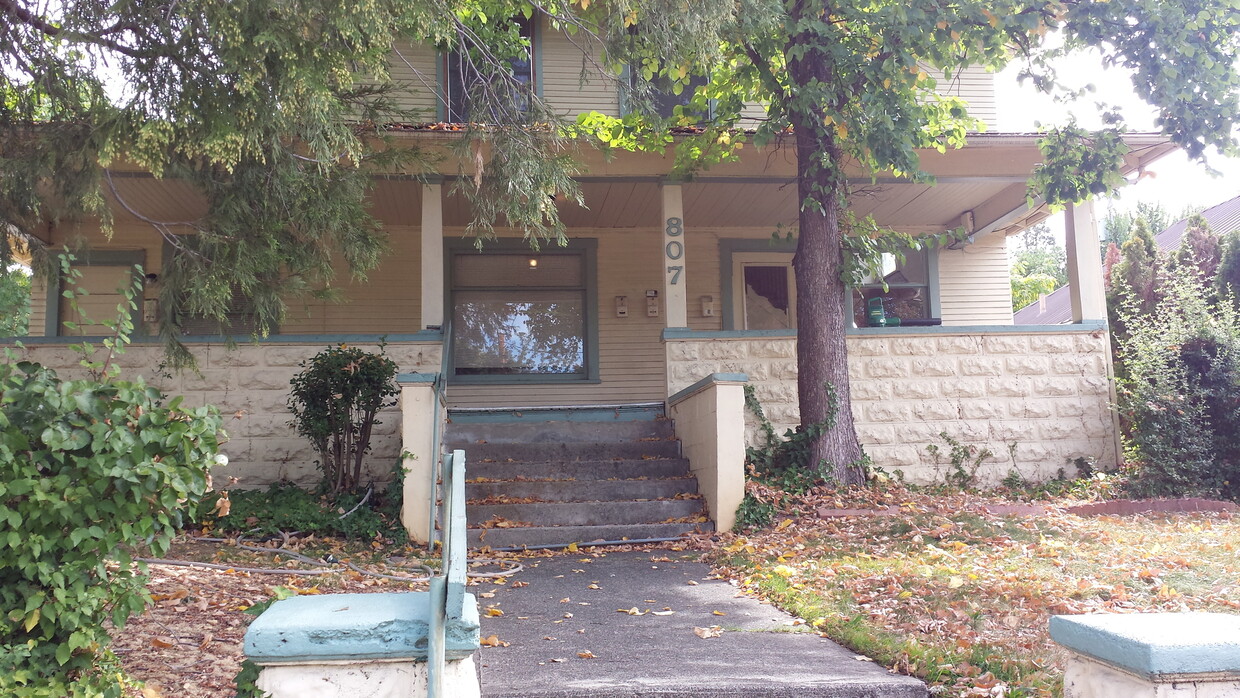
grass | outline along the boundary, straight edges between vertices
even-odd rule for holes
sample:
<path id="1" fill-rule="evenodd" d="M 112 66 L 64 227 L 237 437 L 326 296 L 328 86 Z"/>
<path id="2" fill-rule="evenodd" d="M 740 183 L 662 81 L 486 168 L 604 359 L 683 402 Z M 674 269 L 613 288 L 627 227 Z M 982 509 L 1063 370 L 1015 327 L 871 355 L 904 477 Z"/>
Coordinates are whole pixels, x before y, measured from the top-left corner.
<path id="1" fill-rule="evenodd" d="M 901 505 L 897 516 L 821 519 L 815 516 L 776 517 L 777 525 L 742 535 L 729 534 L 711 560 L 748 589 L 803 619 L 825 635 L 886 666 L 926 679 L 943 696 L 1061 696 L 1063 652 L 1048 638 L 1049 616 L 1064 613 L 1166 611 L 1235 611 L 1240 605 L 1240 519 L 1225 513 L 1085 518 L 1054 512 L 1038 517 L 1008 517 L 989 514 L 985 506 L 999 501 L 988 495 L 952 493 L 925 494 L 894 488 L 882 493 L 867 490 L 851 495 L 863 501 L 824 502 L 834 506 Z M 814 511 L 802 501 L 799 511 Z"/>

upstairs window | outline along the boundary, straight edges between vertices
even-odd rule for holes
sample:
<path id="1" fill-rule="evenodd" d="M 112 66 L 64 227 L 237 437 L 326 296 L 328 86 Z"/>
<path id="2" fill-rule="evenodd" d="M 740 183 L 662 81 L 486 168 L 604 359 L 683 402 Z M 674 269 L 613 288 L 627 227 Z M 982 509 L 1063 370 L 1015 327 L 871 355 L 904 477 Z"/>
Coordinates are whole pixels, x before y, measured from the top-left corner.
<path id="1" fill-rule="evenodd" d="M 664 76 L 655 75 L 649 82 L 650 90 L 649 96 L 654 114 L 664 118 L 673 118 L 676 107 L 681 107 L 684 114 L 695 116 L 701 121 L 708 120 L 713 115 L 710 107 L 704 112 L 690 110 L 689 107 L 696 91 L 707 84 L 704 76 L 694 76 L 690 78 L 688 84 L 681 86 L 681 91 L 677 94 L 671 80 Z M 630 93 L 637 89 L 637 68 L 629 68 Z"/>
<path id="2" fill-rule="evenodd" d="M 464 51 L 456 50 L 445 55 L 443 61 L 445 121 L 449 123 L 468 123 L 472 121 L 500 121 L 498 112 L 483 116 L 471 107 L 488 89 L 495 93 L 488 95 L 492 101 L 509 101 L 515 112 L 527 111 L 530 96 L 535 92 L 534 49 L 534 36 L 536 19 L 517 17 L 512 20 L 518 27 L 520 35 L 526 44 L 522 54 L 507 60 L 511 82 L 501 80 L 489 86 L 468 55 Z"/>

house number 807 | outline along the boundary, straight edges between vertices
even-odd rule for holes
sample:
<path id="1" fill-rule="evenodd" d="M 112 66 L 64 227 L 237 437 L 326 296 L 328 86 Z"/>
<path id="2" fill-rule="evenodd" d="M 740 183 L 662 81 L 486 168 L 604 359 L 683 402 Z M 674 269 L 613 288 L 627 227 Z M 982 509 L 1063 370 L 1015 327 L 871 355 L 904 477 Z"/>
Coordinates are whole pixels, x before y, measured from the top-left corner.
<path id="1" fill-rule="evenodd" d="M 665 246 L 665 255 L 670 260 L 678 260 L 682 258 L 684 253 L 684 247 L 682 242 L 678 240 L 669 240 Z M 671 217 L 666 220 L 665 234 L 670 237 L 677 237 L 682 235 L 684 231 L 682 218 L 677 217 Z M 672 274 L 670 285 L 677 285 L 683 270 L 683 265 L 667 266 L 667 271 Z"/>

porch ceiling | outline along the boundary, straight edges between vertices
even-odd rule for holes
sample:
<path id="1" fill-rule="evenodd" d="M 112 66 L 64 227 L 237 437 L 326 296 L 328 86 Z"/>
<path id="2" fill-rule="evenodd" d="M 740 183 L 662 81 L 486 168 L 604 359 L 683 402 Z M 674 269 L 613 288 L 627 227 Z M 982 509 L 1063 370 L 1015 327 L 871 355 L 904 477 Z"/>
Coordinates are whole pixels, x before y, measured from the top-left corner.
<path id="1" fill-rule="evenodd" d="M 922 166 L 938 178 L 934 186 L 889 178 L 853 178 L 852 210 L 859 215 L 872 215 L 881 224 L 914 233 L 943 231 L 961 225 L 963 215 L 971 211 L 975 231 L 1014 228 L 1045 216 L 1039 207 L 1026 208 L 1026 180 L 1040 159 L 1034 135 L 976 135 L 965 150 L 924 153 Z M 749 151 L 740 161 L 721 165 L 684 183 L 684 215 L 689 228 L 729 228 L 768 227 L 795 222 L 798 204 L 794 165 L 782 153 Z M 668 159 L 644 154 L 623 154 L 612 161 L 586 162 L 579 180 L 585 207 L 558 196 L 556 204 L 568 229 L 658 227 L 661 216 L 660 185 L 667 175 Z M 114 178 L 115 196 L 109 194 L 117 222 L 193 221 L 206 213 L 205 199 L 183 181 L 156 179 L 143 172 L 117 172 Z M 419 226 L 421 220 L 422 188 L 418 180 L 409 176 L 377 177 L 369 206 L 374 214 L 390 226 Z M 1160 136 L 1141 135 L 1129 138 L 1133 147 L 1126 161 L 1126 173 L 1135 172 L 1172 149 Z M 444 226 L 449 229 L 464 227 L 473 217 L 465 196 L 451 191 L 457 178 L 449 177 L 444 190 Z"/>

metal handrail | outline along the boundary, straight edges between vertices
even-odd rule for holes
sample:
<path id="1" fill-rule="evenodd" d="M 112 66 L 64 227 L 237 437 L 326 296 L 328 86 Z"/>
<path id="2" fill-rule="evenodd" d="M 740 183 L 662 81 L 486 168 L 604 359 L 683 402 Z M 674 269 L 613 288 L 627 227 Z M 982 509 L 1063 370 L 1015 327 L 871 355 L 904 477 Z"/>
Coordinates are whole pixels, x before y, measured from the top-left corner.
<path id="1" fill-rule="evenodd" d="M 443 695 L 443 676 L 446 664 L 446 635 L 448 623 L 461 620 L 464 611 L 466 575 L 465 452 L 461 450 L 456 450 L 449 454 L 445 454 L 440 462 L 444 475 L 444 493 L 443 506 L 444 536 L 440 573 L 430 578 L 430 612 L 428 640 L 428 693 L 431 698 L 439 698 Z"/>
<path id="2" fill-rule="evenodd" d="M 439 503 L 444 495 L 440 488 L 440 483 L 444 481 L 441 457 L 443 434 L 443 414 L 446 409 L 449 357 L 452 327 L 451 318 L 447 317 L 441 327 L 442 336 L 440 369 L 433 390 L 436 411 L 433 429 L 431 453 L 434 459 L 429 475 L 430 481 L 431 505 L 428 509 L 430 519 L 428 529 L 428 550 L 433 554 L 436 537 L 437 524 L 442 525 L 439 516 Z M 441 532 L 441 545 L 443 540 Z"/>

